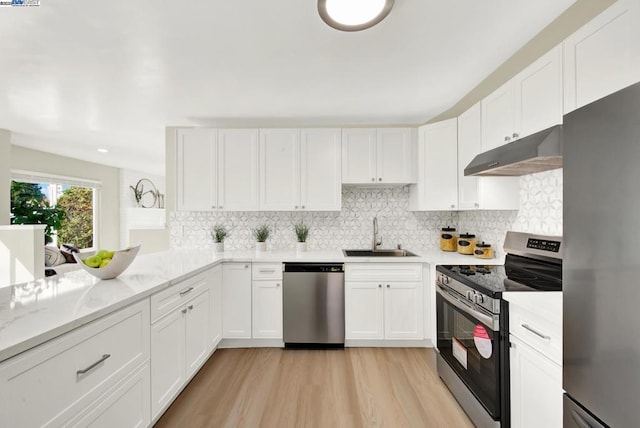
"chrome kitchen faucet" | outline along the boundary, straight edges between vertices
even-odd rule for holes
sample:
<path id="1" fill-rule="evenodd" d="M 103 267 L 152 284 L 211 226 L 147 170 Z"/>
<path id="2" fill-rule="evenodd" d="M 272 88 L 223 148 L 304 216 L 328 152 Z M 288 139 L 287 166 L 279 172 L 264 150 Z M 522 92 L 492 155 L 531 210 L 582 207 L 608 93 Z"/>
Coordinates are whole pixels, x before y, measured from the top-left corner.
<path id="1" fill-rule="evenodd" d="M 382 244 L 382 240 L 378 241 L 378 224 L 377 217 L 373 217 L 373 228 L 372 247 L 372 251 L 376 251 L 378 247 Z"/>

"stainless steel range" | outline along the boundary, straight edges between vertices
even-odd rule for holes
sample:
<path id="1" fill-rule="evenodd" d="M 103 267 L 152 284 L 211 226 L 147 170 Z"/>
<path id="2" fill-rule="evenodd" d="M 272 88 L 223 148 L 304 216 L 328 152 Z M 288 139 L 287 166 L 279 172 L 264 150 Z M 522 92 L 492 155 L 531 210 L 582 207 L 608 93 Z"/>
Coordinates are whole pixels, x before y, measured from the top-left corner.
<path id="1" fill-rule="evenodd" d="M 562 238 L 511 232 L 507 232 L 504 248 L 507 253 L 504 266 L 489 266 L 447 265 L 437 266 L 436 290 L 437 340 L 438 353 L 437 366 L 439 375 L 477 427 L 510 427 L 509 408 L 509 360 L 508 303 L 501 299 L 503 291 L 557 291 L 562 289 Z"/>

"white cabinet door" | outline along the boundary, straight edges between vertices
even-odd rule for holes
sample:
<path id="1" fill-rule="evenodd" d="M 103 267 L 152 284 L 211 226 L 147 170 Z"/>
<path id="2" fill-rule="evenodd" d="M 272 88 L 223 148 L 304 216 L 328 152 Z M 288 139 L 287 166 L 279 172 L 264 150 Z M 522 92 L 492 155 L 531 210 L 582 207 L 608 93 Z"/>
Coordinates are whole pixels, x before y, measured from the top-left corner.
<path id="1" fill-rule="evenodd" d="M 564 95 L 564 110 L 565 114 L 623 88 L 640 80 L 640 9 L 640 3 L 635 0 L 619 0 L 610 7 L 566 39 L 563 43 Z"/>
<path id="2" fill-rule="evenodd" d="M 377 181 L 376 170 L 376 129 L 353 129 L 342 129 L 342 183 L 351 184 L 371 183 Z"/>
<path id="3" fill-rule="evenodd" d="M 482 142 L 481 113 L 481 107 L 479 102 L 459 116 L 457 121 L 458 131 L 458 190 L 459 208 L 463 210 L 480 209 L 479 181 L 480 177 L 468 176 L 464 176 L 464 169 L 474 158 L 477 154 L 481 153 Z"/>
<path id="4" fill-rule="evenodd" d="M 487 151 L 510 142 L 513 138 L 515 118 L 514 117 L 514 97 L 513 82 L 509 81 L 484 99 L 482 101 L 482 151 Z"/>
<path id="5" fill-rule="evenodd" d="M 283 339 L 282 327 L 283 319 L 283 304 L 282 281 L 277 280 L 275 281 L 253 281 L 252 300 L 252 310 L 253 338 Z"/>
<path id="6" fill-rule="evenodd" d="M 345 282 L 345 327 L 346 339 L 367 339 L 380 340 L 384 338 L 383 299 L 383 295 L 382 282 Z"/>
<path id="7" fill-rule="evenodd" d="M 300 131 L 296 129 L 262 129 L 260 133 L 260 209 L 273 211 L 299 209 L 300 203 Z"/>
<path id="8" fill-rule="evenodd" d="M 458 117 L 458 187 L 459 209 L 464 210 L 484 209 L 489 210 L 519 210 L 519 177 L 484 177 L 464 176 L 464 169 L 476 155 L 482 151 L 481 144 L 481 107 L 478 103 Z"/>
<path id="9" fill-rule="evenodd" d="M 302 209 L 315 211 L 326 210 L 341 210 L 342 182 L 342 170 L 341 129 L 301 129 L 301 149 L 300 158 L 301 180 L 300 204 Z"/>
<path id="10" fill-rule="evenodd" d="M 222 265 L 218 265 L 209 271 L 210 295 L 210 303 L 211 335 L 210 335 L 213 347 L 217 346 L 222 338 Z"/>
<path id="11" fill-rule="evenodd" d="M 377 152 L 376 156 L 377 174 L 376 181 L 384 183 L 408 183 L 412 182 L 412 146 L 411 129 L 407 128 L 381 128 L 377 130 Z"/>
<path id="12" fill-rule="evenodd" d="M 514 78 L 515 120 L 515 138 L 526 136 L 542 130 L 554 125 L 562 123 L 563 109 L 562 66 L 562 46 L 558 45 L 527 67 Z"/>
<path id="13" fill-rule="evenodd" d="M 384 313 L 385 339 L 412 339 L 419 340 L 423 339 L 423 309 L 422 284 L 419 282 L 384 282 Z"/>
<path id="14" fill-rule="evenodd" d="M 218 134 L 218 209 L 229 211 L 249 211 L 258 209 L 258 160 L 259 156 L 258 143 L 258 131 L 251 129 L 219 129 Z"/>
<path id="15" fill-rule="evenodd" d="M 419 169 L 418 184 L 412 187 L 410 197 L 410 209 L 415 210 L 452 210 L 457 209 L 458 200 L 457 147 L 457 118 L 423 126 L 419 130 L 418 155 Z"/>
<path id="16" fill-rule="evenodd" d="M 223 269 L 223 338 L 250 339 L 252 334 L 251 293 L 252 284 L 251 281 L 251 267 L 249 263 L 224 263 Z"/>
<path id="17" fill-rule="evenodd" d="M 175 395 L 181 388 L 185 380 L 185 315 L 182 308 L 178 308 L 151 325 L 151 397 L 152 403 L 151 408 L 153 417 L 157 416 L 173 399 Z"/>
<path id="18" fill-rule="evenodd" d="M 218 208 L 216 196 L 217 192 L 216 143 L 216 131 L 208 128 L 193 128 L 177 130 L 176 158 L 177 162 L 176 175 L 177 183 L 177 209 L 183 211 L 205 211 Z"/>
<path id="19" fill-rule="evenodd" d="M 187 310 L 186 314 L 185 345 L 186 373 L 187 378 L 197 371 L 201 365 L 205 362 L 211 349 L 210 326 L 210 312 L 209 289 L 188 301 L 185 306 Z"/>
<path id="20" fill-rule="evenodd" d="M 134 427 L 147 427 L 151 424 L 150 397 L 150 373 L 149 364 L 145 365 L 129 376 L 104 396 L 97 402 L 90 405 L 86 412 L 81 413 L 67 426 L 81 428 L 89 427 L 93 428 Z"/>
<path id="21" fill-rule="evenodd" d="M 515 428 L 536 428 L 540 427 L 559 428 L 563 426 L 563 407 L 562 368 L 521 341 L 511 335 L 509 339 L 513 346 L 510 351 L 511 424 Z"/>

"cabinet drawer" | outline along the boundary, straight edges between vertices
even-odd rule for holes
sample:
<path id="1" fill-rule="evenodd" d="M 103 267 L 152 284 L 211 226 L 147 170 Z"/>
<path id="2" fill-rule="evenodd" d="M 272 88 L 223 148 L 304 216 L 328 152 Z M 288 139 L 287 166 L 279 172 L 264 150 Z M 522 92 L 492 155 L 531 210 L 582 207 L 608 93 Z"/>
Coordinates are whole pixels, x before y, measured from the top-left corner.
<path id="1" fill-rule="evenodd" d="M 517 305 L 510 304 L 509 309 L 509 322 L 510 334 L 521 340 L 556 363 L 562 365 L 562 325 L 549 320 L 522 307 Z"/>
<path id="2" fill-rule="evenodd" d="M 282 280 L 282 263 L 252 263 L 252 280 Z"/>
<path id="3" fill-rule="evenodd" d="M 70 417 L 75 416 L 90 403 L 143 363 L 149 359 L 149 300 L 141 302 L 79 328 L 58 338 L 32 349 L 0 365 L 0 426 L 57 426 L 68 421 Z"/>
<path id="4" fill-rule="evenodd" d="M 418 281 L 422 280 L 422 264 L 418 263 L 388 263 L 384 264 L 368 263 L 347 263 L 345 270 L 345 281 L 377 281 L 381 280 L 388 281 Z"/>
<path id="5" fill-rule="evenodd" d="M 207 273 L 204 272 L 173 285 L 166 289 L 152 295 L 151 298 L 151 322 L 154 322 L 160 318 L 183 304 L 189 299 L 199 293 L 200 291 L 208 286 Z"/>

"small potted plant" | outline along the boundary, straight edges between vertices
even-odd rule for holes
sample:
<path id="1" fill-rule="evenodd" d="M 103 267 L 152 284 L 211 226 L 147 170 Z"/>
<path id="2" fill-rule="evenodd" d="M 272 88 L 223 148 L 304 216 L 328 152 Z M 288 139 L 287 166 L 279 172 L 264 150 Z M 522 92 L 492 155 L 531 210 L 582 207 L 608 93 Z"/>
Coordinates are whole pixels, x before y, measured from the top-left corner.
<path id="1" fill-rule="evenodd" d="M 229 230 L 225 226 L 220 224 L 216 224 L 213 228 L 211 235 L 214 241 L 214 252 L 219 253 L 224 252 L 224 241 L 229 235 Z"/>
<path id="2" fill-rule="evenodd" d="M 263 252 L 267 250 L 266 241 L 269 237 L 271 231 L 269 225 L 263 224 L 253 229 L 253 235 L 256 240 L 256 251 Z"/>
<path id="3" fill-rule="evenodd" d="M 294 230 L 297 238 L 296 249 L 298 252 L 302 252 L 306 251 L 307 247 L 306 241 L 309 233 L 309 226 L 300 221 L 299 223 L 294 224 Z"/>

